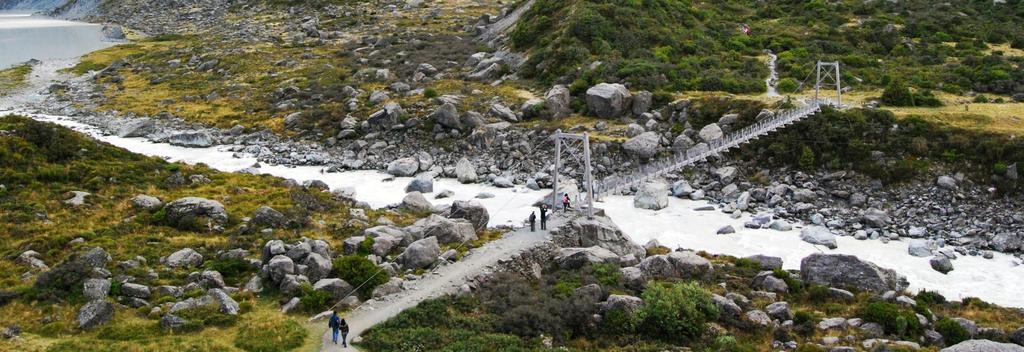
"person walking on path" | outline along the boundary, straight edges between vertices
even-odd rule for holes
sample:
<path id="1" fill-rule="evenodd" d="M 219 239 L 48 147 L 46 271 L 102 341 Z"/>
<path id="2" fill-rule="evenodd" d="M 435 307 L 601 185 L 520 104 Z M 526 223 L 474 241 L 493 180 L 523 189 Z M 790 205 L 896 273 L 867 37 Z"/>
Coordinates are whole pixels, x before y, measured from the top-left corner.
<path id="1" fill-rule="evenodd" d="M 563 205 L 563 210 L 567 211 L 571 208 L 570 199 L 570 198 L 568 194 L 565 194 L 562 201 Z"/>
<path id="2" fill-rule="evenodd" d="M 546 230 L 547 214 L 547 208 L 545 204 L 540 205 L 540 212 L 541 230 Z"/>
<path id="3" fill-rule="evenodd" d="M 531 231 L 532 232 L 533 232 L 537 229 L 535 229 L 536 220 L 536 216 L 535 212 L 531 212 L 531 213 L 528 220 L 529 220 Z"/>
<path id="4" fill-rule="evenodd" d="M 342 318 L 338 317 L 337 311 L 334 311 L 330 319 L 328 324 L 332 331 L 332 339 L 335 344 L 339 343 L 338 342 L 339 335 L 341 336 L 342 342 L 343 347 L 347 347 L 347 336 L 349 329 L 347 322 Z"/>

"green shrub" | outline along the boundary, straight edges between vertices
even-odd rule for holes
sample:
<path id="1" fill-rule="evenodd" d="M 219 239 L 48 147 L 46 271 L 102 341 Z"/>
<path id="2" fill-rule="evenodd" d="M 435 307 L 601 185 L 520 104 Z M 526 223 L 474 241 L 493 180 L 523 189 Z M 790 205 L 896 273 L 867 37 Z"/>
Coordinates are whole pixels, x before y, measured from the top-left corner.
<path id="1" fill-rule="evenodd" d="M 718 318 L 718 308 L 711 301 L 711 293 L 692 282 L 691 283 L 659 284 L 653 284 L 644 291 L 642 296 L 644 303 L 637 312 L 638 330 L 651 337 L 668 341 L 689 340 L 696 340 L 705 329 L 705 324 Z"/>
<path id="2" fill-rule="evenodd" d="M 251 352 L 281 352 L 290 351 L 302 345 L 307 335 L 307 331 L 298 323 L 291 319 L 282 320 L 268 319 L 257 320 L 253 321 L 248 321 L 239 328 L 237 337 L 234 342 L 235 346 L 243 350 Z"/>
<path id="3" fill-rule="evenodd" d="M 915 298 L 919 305 L 926 305 L 945 304 L 947 301 L 945 297 L 939 293 L 934 291 L 923 290 L 917 294 Z"/>
<path id="4" fill-rule="evenodd" d="M 355 255 L 350 255 L 338 258 L 333 263 L 333 275 L 345 281 L 356 287 L 362 286 L 359 290 L 360 297 L 364 299 L 368 298 L 371 294 L 374 288 L 389 281 L 389 275 L 385 272 L 381 270 L 368 259 L 364 257 Z"/>
<path id="5" fill-rule="evenodd" d="M 889 85 L 884 89 L 881 101 L 884 104 L 888 106 L 914 106 L 914 97 L 909 87 L 899 80 L 894 80 L 889 83 Z"/>
<path id="6" fill-rule="evenodd" d="M 611 264 L 598 263 L 593 265 L 593 275 L 596 281 L 603 286 L 608 287 L 614 287 L 618 286 L 621 276 L 621 272 L 617 265 Z"/>
<path id="7" fill-rule="evenodd" d="M 951 346 L 963 341 L 971 339 L 971 337 L 968 331 L 962 326 L 954 320 L 947 318 L 940 318 L 935 324 L 935 331 L 939 333 L 943 336 L 944 341 L 947 346 Z"/>
<path id="8" fill-rule="evenodd" d="M 757 351 L 757 348 L 752 344 L 745 342 L 738 342 L 736 338 L 732 336 L 720 336 L 715 339 L 711 350 L 718 352 L 752 352 Z"/>
<path id="9" fill-rule="evenodd" d="M 439 96 L 439 94 L 435 89 L 431 88 L 427 88 L 425 89 L 424 90 L 424 97 L 430 99 L 435 98 Z"/>
<path id="10" fill-rule="evenodd" d="M 886 333 L 902 337 L 909 338 L 916 337 L 920 332 L 922 328 L 914 312 L 909 310 L 906 310 L 895 304 L 886 302 L 875 301 L 869 303 L 860 309 L 859 316 L 866 321 L 880 324 L 884 329 Z"/>
<path id="11" fill-rule="evenodd" d="M 794 325 L 793 330 L 797 333 L 804 336 L 809 336 L 815 332 L 815 328 L 816 320 L 813 314 L 807 311 L 800 310 L 794 313 L 793 319 Z"/>
<path id="12" fill-rule="evenodd" d="M 302 311 L 316 313 L 321 312 L 330 307 L 333 303 L 333 298 L 330 292 L 314 290 L 311 284 L 305 283 L 299 286 L 299 293 L 297 296 L 300 300 L 299 308 L 300 307 Z"/>
<path id="13" fill-rule="evenodd" d="M 794 79 L 790 78 L 785 78 L 780 80 L 779 80 L 776 86 L 777 91 L 781 93 L 788 94 L 795 93 L 799 87 L 798 83 Z"/>
<path id="14" fill-rule="evenodd" d="M 216 326 L 222 327 L 234 325 L 237 321 L 237 316 L 220 312 L 216 305 L 203 305 L 198 307 L 181 311 L 176 314 L 187 321 L 186 325 L 180 331 L 197 331 L 207 327 Z"/>
<path id="15" fill-rule="evenodd" d="M 974 103 L 989 103 L 990 101 L 988 97 L 982 94 L 979 94 L 975 96 L 973 100 Z"/>
<path id="16" fill-rule="evenodd" d="M 813 284 L 806 288 L 807 299 L 812 302 L 817 303 L 823 303 L 829 301 L 831 297 L 831 293 L 829 291 L 829 287 L 821 285 Z"/>

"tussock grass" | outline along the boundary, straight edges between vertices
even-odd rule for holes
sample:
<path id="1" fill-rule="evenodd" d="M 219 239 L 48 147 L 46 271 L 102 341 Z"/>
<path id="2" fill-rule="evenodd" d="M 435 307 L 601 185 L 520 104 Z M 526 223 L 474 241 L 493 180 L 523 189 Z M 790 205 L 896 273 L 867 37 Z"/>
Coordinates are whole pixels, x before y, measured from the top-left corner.
<path id="1" fill-rule="evenodd" d="M 0 97 L 5 96 L 17 89 L 25 85 L 28 76 L 32 70 L 32 66 L 26 63 L 26 64 L 17 65 L 6 69 L 0 70 Z"/>

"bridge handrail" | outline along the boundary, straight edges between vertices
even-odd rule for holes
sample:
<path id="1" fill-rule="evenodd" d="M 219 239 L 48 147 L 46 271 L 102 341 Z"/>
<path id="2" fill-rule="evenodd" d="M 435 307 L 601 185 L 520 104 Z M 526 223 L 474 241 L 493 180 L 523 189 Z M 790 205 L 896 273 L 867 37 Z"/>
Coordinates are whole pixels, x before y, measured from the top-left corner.
<path id="1" fill-rule="evenodd" d="M 641 166 L 639 170 L 624 176 L 613 175 L 600 180 L 595 186 L 594 195 L 599 198 L 605 195 L 617 192 L 639 184 L 647 180 L 695 163 L 747 142 L 757 137 L 768 134 L 781 127 L 816 113 L 824 106 L 836 106 L 831 99 L 819 99 L 811 102 L 806 106 L 798 108 L 785 110 L 776 113 L 773 117 L 762 120 L 715 140 L 706 143 L 707 149 L 690 157 L 688 152 L 694 148 L 674 152 L 671 157 Z"/>

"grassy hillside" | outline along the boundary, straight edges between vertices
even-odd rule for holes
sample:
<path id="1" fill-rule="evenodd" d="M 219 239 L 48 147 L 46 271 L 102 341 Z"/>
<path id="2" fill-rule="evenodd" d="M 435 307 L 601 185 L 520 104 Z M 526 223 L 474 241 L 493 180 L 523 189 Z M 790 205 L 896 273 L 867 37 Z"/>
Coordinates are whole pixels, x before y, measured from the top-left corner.
<path id="1" fill-rule="evenodd" d="M 325 240 L 340 251 L 341 241 L 360 230 L 349 225 L 349 205 L 318 189 L 286 185 L 281 178 L 219 172 L 204 166 L 176 164 L 135 154 L 94 140 L 64 128 L 26 118 L 0 117 L 0 234 L 0 302 L 0 327 L 19 327 L 22 339 L 0 339 L 0 350 L 98 351 L 123 350 L 172 351 L 283 351 L 317 343 L 321 331 L 302 323 L 305 319 L 281 314 L 277 295 L 273 291 L 260 297 L 249 293 L 232 293 L 242 310 L 237 317 L 200 311 L 185 316 L 193 325 L 184 333 L 169 333 L 159 328 L 160 314 L 151 314 L 150 306 L 134 309 L 119 305 L 111 322 L 91 331 L 80 331 L 74 321 L 79 307 L 85 303 L 81 285 L 69 287 L 49 287 L 35 282 L 40 272 L 17 257 L 32 249 L 51 269 L 86 248 L 103 247 L 113 258 L 107 266 L 113 277 L 134 277 L 134 282 L 154 287 L 161 285 L 184 285 L 191 269 L 172 269 L 160 264 L 159 259 L 185 247 L 193 248 L 207 259 L 204 268 L 220 271 L 227 286 L 240 287 L 258 270 L 242 261 L 218 258 L 217 251 L 241 248 L 257 259 L 265 241 L 278 238 L 291 243 L 302 237 Z M 164 211 L 135 209 L 130 201 L 136 194 L 147 194 L 168 202 L 186 196 L 203 197 L 222 202 L 230 217 L 222 233 L 176 229 L 163 221 Z M 262 231 L 248 230 L 243 219 L 265 204 L 283 213 L 288 220 L 284 228 Z M 79 207 L 64 203 L 71 190 L 91 193 Z M 403 215 L 366 210 L 371 219 L 384 215 L 402 224 L 411 219 Z M 172 297 L 154 296 L 153 306 L 175 301 Z M 202 292 L 186 292 L 187 297 L 201 296 Z"/>
<path id="2" fill-rule="evenodd" d="M 844 78 L 851 85 L 863 87 L 883 87 L 892 79 L 906 80 L 916 87 L 958 93 L 973 91 L 1003 94 L 1020 93 L 1024 75 L 1019 68 L 1024 60 L 1019 54 L 1024 45 L 1024 2 L 960 1 L 938 4 L 927 0 L 889 1 L 765 1 L 743 0 L 711 1 L 671 0 L 539 0 L 518 25 L 510 38 L 515 48 L 533 53 L 525 74 L 550 82 L 565 77 L 566 82 L 578 81 L 581 88 L 602 80 L 625 80 L 639 88 L 673 90 L 713 90 L 740 93 L 761 91 L 766 71 L 757 59 L 766 48 L 778 53 L 781 76 L 797 82 L 808 76 L 815 60 L 839 60 L 845 64 Z M 597 68 L 587 67 L 594 61 L 605 62 Z M 751 29 L 749 36 L 742 31 L 745 25 Z"/>

